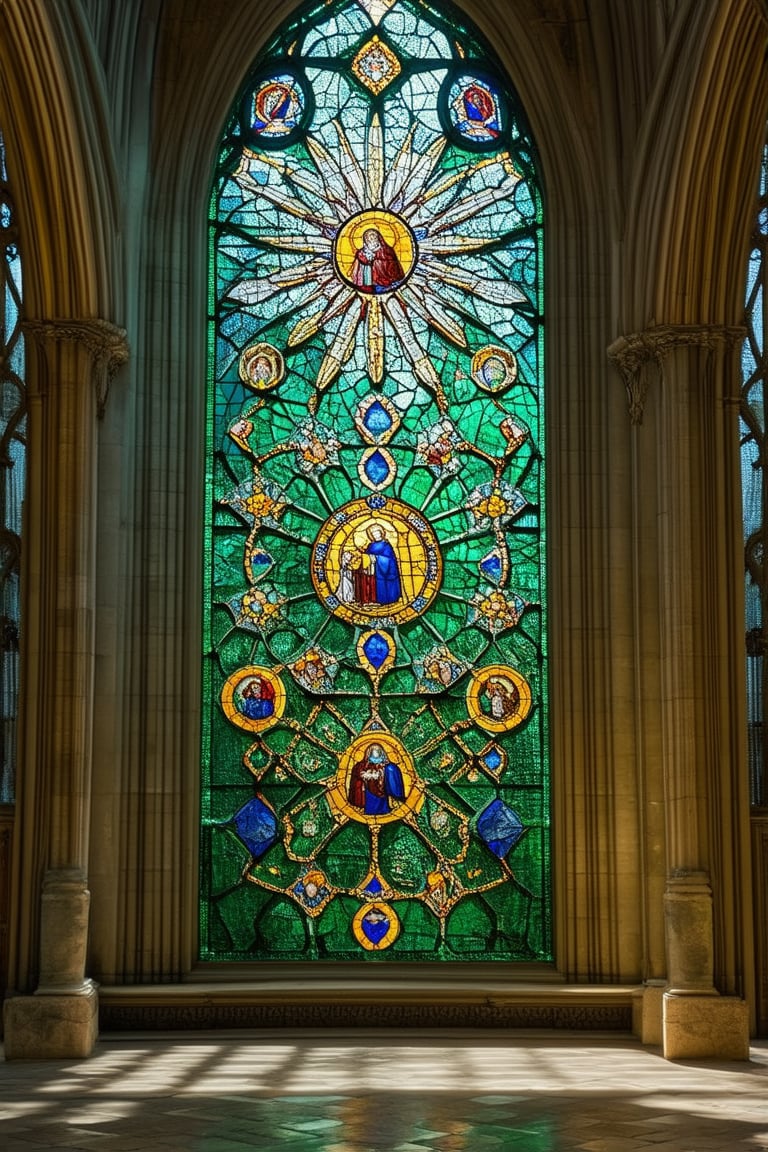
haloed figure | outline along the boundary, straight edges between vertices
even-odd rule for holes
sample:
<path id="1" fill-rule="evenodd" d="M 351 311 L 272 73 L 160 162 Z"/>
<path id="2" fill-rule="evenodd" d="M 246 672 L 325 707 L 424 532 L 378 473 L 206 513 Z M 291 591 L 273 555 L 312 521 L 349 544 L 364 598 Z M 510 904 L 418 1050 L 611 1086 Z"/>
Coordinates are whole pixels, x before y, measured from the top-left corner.
<path id="1" fill-rule="evenodd" d="M 468 131 L 471 135 L 473 129 L 496 138 L 499 134 L 499 126 L 496 117 L 496 110 L 494 101 L 489 92 L 477 85 L 471 85 L 464 91 L 464 110 Z"/>
<path id="2" fill-rule="evenodd" d="M 378 229 L 370 228 L 363 233 L 363 246 L 356 251 L 352 272 L 352 278 L 355 285 L 364 292 L 375 293 L 386 291 L 404 279 L 404 272 L 394 248 L 385 241 Z"/>
<path id="3" fill-rule="evenodd" d="M 519 691 L 515 685 L 500 679 L 489 677 L 483 689 L 483 693 L 488 702 L 488 708 L 492 719 L 500 722 L 508 719 L 516 713 L 520 704 L 520 696 Z"/>
<path id="4" fill-rule="evenodd" d="M 400 575 L 397 558 L 394 549 L 387 539 L 384 530 L 380 524 L 373 524 L 367 529 L 368 543 L 365 552 L 373 568 L 374 586 L 374 602 L 379 605 L 393 604 L 401 598 L 402 592 Z"/>
<path id="5" fill-rule="evenodd" d="M 241 691 L 241 705 L 240 709 L 243 715 L 252 720 L 261 720 L 273 716 L 275 709 L 275 690 L 272 684 L 264 678 L 256 676 L 247 681 Z"/>
<path id="6" fill-rule="evenodd" d="M 349 801 L 355 807 L 372 816 L 385 815 L 405 799 L 405 788 L 402 774 L 399 766 L 389 759 L 383 746 L 377 743 L 371 743 L 365 750 L 363 757 L 354 764 L 350 775 L 348 789 Z"/>
<path id="7" fill-rule="evenodd" d="M 265 385 L 272 381 L 275 375 L 273 366 L 267 356 L 263 354 L 257 354 L 248 363 L 248 375 L 251 381 L 256 385 Z"/>

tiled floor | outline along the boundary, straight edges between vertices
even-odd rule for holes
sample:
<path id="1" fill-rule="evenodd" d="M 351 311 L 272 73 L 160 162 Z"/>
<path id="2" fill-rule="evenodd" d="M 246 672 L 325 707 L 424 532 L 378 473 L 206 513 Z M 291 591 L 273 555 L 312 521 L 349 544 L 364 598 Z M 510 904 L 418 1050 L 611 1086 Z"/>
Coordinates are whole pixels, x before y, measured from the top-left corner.
<path id="1" fill-rule="evenodd" d="M 105 1039 L 89 1061 L 0 1064 L 0 1149 L 4 1152 L 38 1152 L 42 1149 L 96 1149 L 100 1152 L 246 1152 L 249 1148 L 270 1152 L 516 1152 L 727 1152 L 768 1148 L 768 1042 L 753 1048 L 751 1063 L 670 1063 L 630 1039 L 485 1033 L 346 1035 L 226 1034 L 194 1039 L 187 1037 Z"/>

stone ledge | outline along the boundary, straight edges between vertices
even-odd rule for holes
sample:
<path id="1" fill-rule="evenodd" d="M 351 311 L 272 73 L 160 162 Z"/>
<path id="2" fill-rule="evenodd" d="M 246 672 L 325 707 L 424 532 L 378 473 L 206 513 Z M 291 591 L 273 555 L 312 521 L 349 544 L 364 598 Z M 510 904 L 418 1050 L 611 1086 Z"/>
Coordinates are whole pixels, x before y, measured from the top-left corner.
<path id="1" fill-rule="evenodd" d="M 240 984 L 110 987 L 100 989 L 102 1029 L 107 1031 L 200 1029 L 340 1027 L 505 1028 L 631 1031 L 633 987 L 556 986 L 489 984 L 482 982 L 465 984 L 383 981 L 327 981 L 312 984 L 281 981 Z"/>

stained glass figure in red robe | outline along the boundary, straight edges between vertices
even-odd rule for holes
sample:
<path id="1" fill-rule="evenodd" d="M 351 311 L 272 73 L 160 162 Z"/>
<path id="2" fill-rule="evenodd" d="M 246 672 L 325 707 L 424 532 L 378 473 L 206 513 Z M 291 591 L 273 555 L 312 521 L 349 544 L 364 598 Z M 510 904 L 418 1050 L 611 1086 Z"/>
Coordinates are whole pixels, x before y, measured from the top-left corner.
<path id="1" fill-rule="evenodd" d="M 391 289 L 403 280 L 405 275 L 395 249 L 384 240 L 379 230 L 374 228 L 368 228 L 363 234 L 363 246 L 356 251 L 352 272 L 352 281 L 362 292 L 379 293 Z"/>

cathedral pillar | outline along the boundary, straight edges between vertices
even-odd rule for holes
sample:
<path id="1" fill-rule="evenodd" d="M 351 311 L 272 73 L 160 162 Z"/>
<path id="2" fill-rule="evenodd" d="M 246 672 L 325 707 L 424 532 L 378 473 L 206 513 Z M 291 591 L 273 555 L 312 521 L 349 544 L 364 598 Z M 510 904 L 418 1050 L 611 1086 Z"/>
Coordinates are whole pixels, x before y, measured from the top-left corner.
<path id="1" fill-rule="evenodd" d="M 17 892 L 40 895 L 16 909 L 10 973 L 18 992 L 5 1003 L 5 1058 L 63 1058 L 88 1056 L 97 1037 L 98 1001 L 95 985 L 86 975 L 89 911 L 88 871 L 94 650 L 94 598 L 97 423 L 114 370 L 128 358 L 124 332 L 101 320 L 28 321 L 25 325 L 29 398 L 28 496 L 25 523 L 24 619 L 25 709 L 18 789 L 19 845 Z"/>
<path id="2" fill-rule="evenodd" d="M 735 644 L 744 628 L 731 621 L 731 607 L 738 599 L 734 576 L 739 547 L 736 458 L 738 438 L 729 384 L 739 365 L 733 351 L 743 334 L 741 330 L 707 326 L 659 326 L 617 341 L 609 351 L 626 384 L 634 430 L 636 507 L 651 500 L 656 521 L 655 556 L 635 579 L 637 597 L 643 598 L 643 580 L 658 572 L 656 624 L 638 611 L 637 659 L 647 664 L 651 649 L 657 662 L 654 699 L 637 701 L 644 723 L 659 730 L 660 763 L 642 765 L 648 785 L 644 803 L 650 808 L 663 798 L 664 841 L 657 856 L 665 868 L 663 906 L 647 908 L 647 917 L 664 946 L 666 970 L 662 994 L 657 979 L 647 980 L 640 1036 L 661 1042 L 667 1058 L 748 1057 L 748 1016 L 746 1003 L 733 992 L 726 941 L 740 936 L 739 912 L 725 896 L 737 876 L 742 763 L 737 751 L 740 737 L 734 729 L 743 710 L 731 698 L 741 682 Z M 651 626 L 659 630 L 651 646 L 644 633 Z"/>

